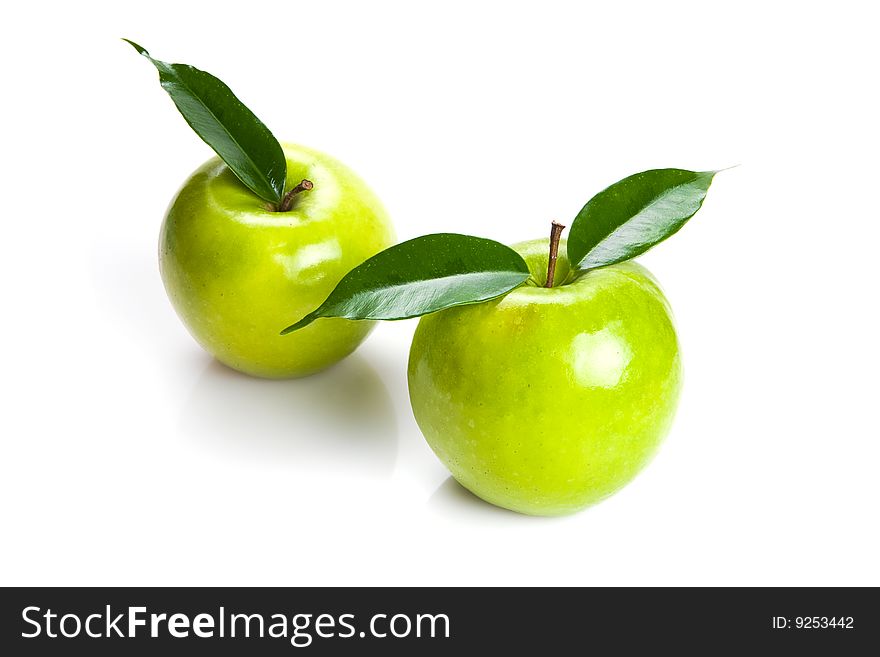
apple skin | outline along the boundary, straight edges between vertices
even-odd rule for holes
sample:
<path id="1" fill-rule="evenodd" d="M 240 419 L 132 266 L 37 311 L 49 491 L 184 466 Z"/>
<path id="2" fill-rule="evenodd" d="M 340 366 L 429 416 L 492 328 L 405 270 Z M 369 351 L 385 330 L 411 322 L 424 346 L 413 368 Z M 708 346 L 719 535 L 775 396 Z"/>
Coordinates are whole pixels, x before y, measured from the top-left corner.
<path id="1" fill-rule="evenodd" d="M 527 262 L 532 273 L 529 283 L 496 300 L 444 310 L 421 318 L 413 339 L 408 366 L 409 392 L 414 415 L 430 446 L 460 484 L 488 502 L 523 514 L 552 516 L 572 513 L 606 498 L 629 482 L 651 459 L 671 425 L 682 382 L 680 352 L 669 305 L 649 271 L 632 261 L 595 269 L 563 285 L 544 289 L 549 239 L 525 242 L 514 246 Z M 555 279 L 563 282 L 570 270 L 562 240 Z"/>
<path id="2" fill-rule="evenodd" d="M 187 329 L 206 351 L 228 366 L 251 375 L 269 378 L 301 377 L 328 367 L 351 353 L 369 333 L 374 323 L 324 318 L 299 331 L 282 337 L 278 332 L 320 305 L 348 271 L 395 242 L 394 230 L 380 201 L 359 177 L 340 162 L 320 152 L 297 145 L 282 144 L 288 166 L 287 189 L 308 178 L 315 188 L 298 195 L 290 212 L 271 212 L 268 204 L 248 190 L 218 157 L 211 159 L 193 173 L 171 203 L 162 226 L 159 253 L 160 270 L 168 296 Z"/>

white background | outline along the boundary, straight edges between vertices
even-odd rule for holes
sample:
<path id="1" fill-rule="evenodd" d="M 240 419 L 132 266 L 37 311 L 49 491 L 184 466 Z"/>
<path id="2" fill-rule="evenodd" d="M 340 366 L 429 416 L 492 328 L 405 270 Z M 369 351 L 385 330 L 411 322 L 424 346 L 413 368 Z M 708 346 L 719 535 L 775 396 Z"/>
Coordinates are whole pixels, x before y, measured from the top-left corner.
<path id="1" fill-rule="evenodd" d="M 877 268 L 878 180 L 877 22 L 869 3 L 606 3 L 542 2 L 278 2 L 18 3 L 3 10 L 2 39 L 3 316 L 0 584 L 228 585 L 435 584 L 656 585 L 880 585 Z M 337 156 L 361 174 L 385 201 L 402 239 L 437 231 L 467 232 L 509 242 L 546 235 L 551 217 L 568 223 L 589 196 L 630 173 L 657 166 L 705 169 L 742 165 L 718 176 L 702 211 L 680 234 L 641 259 L 661 281 L 675 311 L 685 358 L 686 384 L 675 426 L 655 462 L 616 497 L 577 515 L 559 519 L 529 518 L 491 507 L 459 488 L 429 450 L 410 413 L 404 368 L 414 321 L 382 324 L 354 356 L 323 374 L 290 383 L 253 380 L 216 365 L 190 338 L 167 302 L 157 270 L 156 243 L 163 211 L 181 182 L 212 153 L 189 129 L 158 84 L 155 70 L 120 39 L 137 40 L 160 59 L 190 63 L 221 76 L 281 139 L 308 144 Z"/>

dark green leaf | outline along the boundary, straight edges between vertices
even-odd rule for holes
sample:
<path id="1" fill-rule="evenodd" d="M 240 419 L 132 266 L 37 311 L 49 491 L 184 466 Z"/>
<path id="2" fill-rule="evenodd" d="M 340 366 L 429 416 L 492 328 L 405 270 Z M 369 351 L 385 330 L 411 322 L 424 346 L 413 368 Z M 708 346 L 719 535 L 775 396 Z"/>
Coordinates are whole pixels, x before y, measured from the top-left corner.
<path id="1" fill-rule="evenodd" d="M 223 82 L 208 73 L 187 65 L 167 63 L 153 59 L 145 49 L 131 41 L 124 39 L 142 55 L 151 61 L 159 71 L 161 86 L 166 90 L 189 125 L 220 157 L 240 180 L 259 197 L 276 204 L 282 200 L 286 176 L 286 161 L 281 146 L 269 130 L 232 92 Z"/>
<path id="2" fill-rule="evenodd" d="M 612 185 L 592 198 L 577 215 L 570 229 L 567 244 L 569 260 L 573 266 L 584 270 L 612 264 L 633 258 L 677 232 L 700 208 L 716 172 L 695 172 L 677 169 L 648 170 L 626 178 Z"/>
<path id="3" fill-rule="evenodd" d="M 339 317 L 358 320 L 362 319 L 393 320 L 415 317 L 455 306 L 481 302 L 503 295 L 529 278 L 528 266 L 521 256 L 509 247 L 491 240 L 458 234 L 435 234 L 416 238 L 389 248 L 372 257 L 346 274 L 320 307 L 281 332 L 286 334 L 301 328 L 322 317 Z"/>

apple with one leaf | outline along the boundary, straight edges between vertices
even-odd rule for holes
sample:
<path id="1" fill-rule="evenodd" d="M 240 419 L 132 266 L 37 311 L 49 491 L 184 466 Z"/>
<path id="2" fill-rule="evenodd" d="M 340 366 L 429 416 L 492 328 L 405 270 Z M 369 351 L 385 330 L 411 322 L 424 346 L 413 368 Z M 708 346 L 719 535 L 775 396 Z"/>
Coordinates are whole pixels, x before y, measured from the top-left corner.
<path id="1" fill-rule="evenodd" d="M 430 235 L 399 244 L 371 258 L 346 275 L 324 303 L 284 332 L 294 331 L 324 317 L 391 320 L 424 315 L 413 337 L 408 369 L 410 397 L 414 415 L 431 448 L 461 484 L 487 501 L 528 515 L 559 515 L 571 513 L 604 499 L 625 485 L 649 462 L 672 423 L 682 382 L 681 358 L 670 307 L 656 281 L 646 269 L 630 260 L 676 232 L 701 207 L 715 173 L 665 169 L 642 172 L 612 185 L 589 201 L 575 218 L 567 240 L 561 240 L 562 226 L 554 222 L 550 238 L 507 247 L 491 240 L 452 234 Z"/>
<path id="2" fill-rule="evenodd" d="M 218 155 L 196 170 L 172 200 L 161 229 L 159 255 L 161 276 L 172 304 L 191 334 L 210 353 L 227 366 L 252 375 L 271 378 L 302 377 L 327 367 L 351 353 L 369 333 L 372 323 L 332 320 L 286 339 L 278 336 L 278 324 L 301 315 L 322 301 L 348 271 L 394 242 L 394 231 L 380 201 L 357 175 L 337 160 L 310 148 L 278 142 L 262 122 L 218 78 L 193 67 L 154 60 L 144 48 L 127 41 L 158 68 L 161 83 L 189 125 Z"/>

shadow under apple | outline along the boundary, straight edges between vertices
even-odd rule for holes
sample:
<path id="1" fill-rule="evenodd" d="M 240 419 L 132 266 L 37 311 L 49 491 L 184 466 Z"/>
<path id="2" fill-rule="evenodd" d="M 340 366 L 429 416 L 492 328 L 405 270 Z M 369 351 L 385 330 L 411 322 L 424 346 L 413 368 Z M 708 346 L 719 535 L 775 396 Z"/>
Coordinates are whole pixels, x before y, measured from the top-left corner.
<path id="1" fill-rule="evenodd" d="M 460 518 L 464 515 L 476 521 L 499 522 L 505 523 L 521 521 L 552 521 L 552 518 L 525 515 L 488 503 L 464 487 L 453 477 L 449 475 L 434 492 L 428 500 L 428 505 L 435 511 Z"/>
<path id="2" fill-rule="evenodd" d="M 369 363 L 358 354 L 354 354 L 328 370 L 300 379 L 278 381 L 255 378 L 237 372 L 214 360 L 209 363 L 195 384 L 182 410 L 181 429 L 192 438 L 228 451 L 236 458 L 270 459 L 313 471 L 317 468 L 328 472 L 374 476 L 391 476 L 396 461 L 398 440 L 395 415 L 390 396 L 380 377 Z"/>

